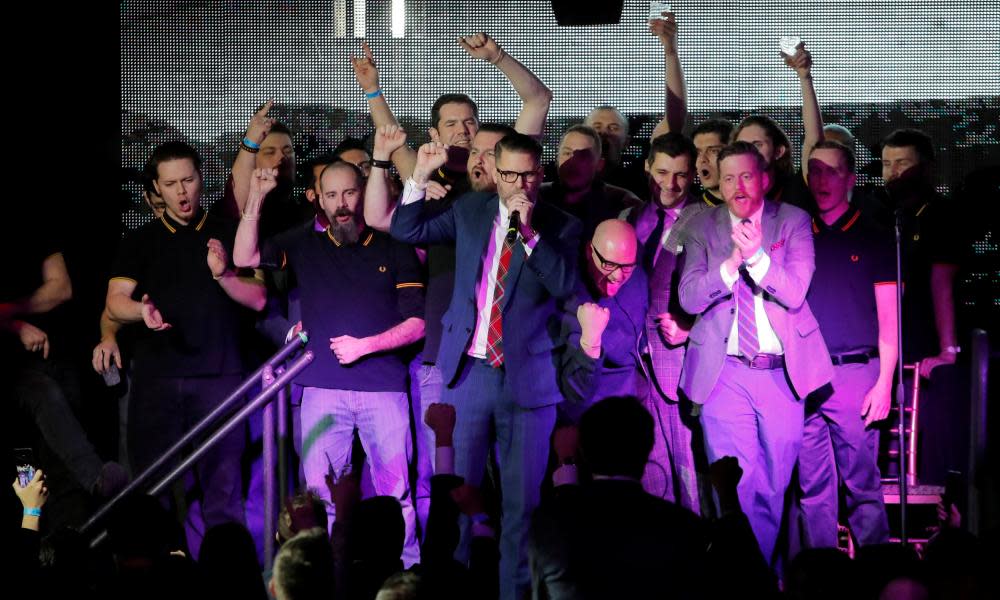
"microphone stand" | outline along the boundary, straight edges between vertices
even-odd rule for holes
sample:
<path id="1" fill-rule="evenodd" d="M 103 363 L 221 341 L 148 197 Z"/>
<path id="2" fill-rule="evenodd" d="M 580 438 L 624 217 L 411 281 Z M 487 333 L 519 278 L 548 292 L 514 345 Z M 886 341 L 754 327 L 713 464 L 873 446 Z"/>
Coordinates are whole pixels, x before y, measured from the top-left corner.
<path id="1" fill-rule="evenodd" d="M 899 416 L 898 427 L 899 449 L 899 464 L 898 477 L 900 512 L 900 539 L 903 546 L 908 545 L 907 526 L 907 466 L 906 453 L 908 446 L 905 438 L 906 422 L 904 384 L 903 380 L 904 372 L 903 343 L 903 312 L 902 237 L 903 203 L 899 202 L 894 212 L 895 233 L 896 269 L 897 330 L 896 332 L 898 351 L 897 372 L 895 392 L 895 398 Z M 914 377 L 919 377 L 919 373 L 915 373 Z"/>

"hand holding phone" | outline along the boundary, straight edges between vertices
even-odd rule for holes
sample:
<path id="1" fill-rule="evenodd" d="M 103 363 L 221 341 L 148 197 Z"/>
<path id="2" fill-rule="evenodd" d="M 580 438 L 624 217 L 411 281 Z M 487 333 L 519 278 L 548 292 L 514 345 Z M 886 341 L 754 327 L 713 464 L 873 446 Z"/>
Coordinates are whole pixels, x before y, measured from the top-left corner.
<path id="1" fill-rule="evenodd" d="M 668 13 L 673 11 L 670 3 L 655 0 L 650 2 L 649 14 L 648 19 L 650 21 L 664 19 L 663 13 Z"/>
<path id="2" fill-rule="evenodd" d="M 14 453 L 15 463 L 17 471 L 18 482 L 21 488 L 27 487 L 34 477 L 35 472 L 33 452 L 31 448 L 15 448 Z"/>

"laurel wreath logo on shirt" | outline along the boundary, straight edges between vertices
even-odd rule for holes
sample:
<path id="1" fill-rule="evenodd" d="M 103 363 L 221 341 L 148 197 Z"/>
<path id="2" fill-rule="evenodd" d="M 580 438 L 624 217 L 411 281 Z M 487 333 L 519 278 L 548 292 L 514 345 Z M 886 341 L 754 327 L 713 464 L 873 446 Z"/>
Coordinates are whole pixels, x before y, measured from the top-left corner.
<path id="1" fill-rule="evenodd" d="M 380 273 L 384 273 L 387 271 L 387 267 L 385 265 L 381 265 L 378 270 L 379 270 Z"/>

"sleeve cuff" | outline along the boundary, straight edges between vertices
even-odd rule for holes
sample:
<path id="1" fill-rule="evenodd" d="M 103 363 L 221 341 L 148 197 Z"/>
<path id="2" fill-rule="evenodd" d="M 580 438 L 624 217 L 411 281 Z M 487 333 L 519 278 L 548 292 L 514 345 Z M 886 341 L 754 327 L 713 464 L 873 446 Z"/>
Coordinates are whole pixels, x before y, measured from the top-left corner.
<path id="1" fill-rule="evenodd" d="M 752 267 L 748 266 L 747 271 L 751 278 L 759 285 L 769 269 L 770 264 L 770 260 L 769 256 L 766 252 L 762 252 L 762 256 Z"/>
<path id="2" fill-rule="evenodd" d="M 411 178 L 408 178 L 405 184 L 400 203 L 404 206 L 422 200 L 425 195 L 425 190 L 421 187 Z"/>
<path id="3" fill-rule="evenodd" d="M 435 474 L 454 474 L 454 447 L 446 446 L 448 447 L 436 447 L 435 452 L 435 459 L 434 470 Z"/>
<path id="4" fill-rule="evenodd" d="M 734 284 L 737 280 L 739 276 L 738 270 L 735 274 L 730 275 L 726 269 L 724 261 L 719 267 L 720 271 L 720 275 L 723 282 L 727 289 L 731 290 Z"/>
<path id="5" fill-rule="evenodd" d="M 553 480 L 553 486 L 558 487 L 564 485 L 574 485 L 578 483 L 578 474 L 576 465 L 567 464 L 561 466 L 554 471 L 552 476 Z"/>

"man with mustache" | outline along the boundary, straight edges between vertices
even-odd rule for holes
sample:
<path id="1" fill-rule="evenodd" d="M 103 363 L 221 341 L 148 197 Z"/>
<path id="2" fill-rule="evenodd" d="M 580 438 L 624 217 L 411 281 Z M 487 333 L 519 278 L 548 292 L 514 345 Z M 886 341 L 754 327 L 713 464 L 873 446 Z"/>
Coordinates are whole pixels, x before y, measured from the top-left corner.
<path id="1" fill-rule="evenodd" d="M 365 194 L 361 169 L 340 160 L 327 166 L 320 175 L 319 203 L 330 225 L 320 232 L 311 221 L 281 233 L 262 245 L 259 241 L 258 221 L 264 196 L 276 185 L 276 170 L 257 169 L 237 234 L 234 256 L 237 265 L 276 269 L 291 268 L 298 282 L 303 326 L 320 346 L 312 348 L 317 358 L 295 381 L 303 387 L 301 420 L 304 436 L 302 461 L 307 485 L 329 500 L 325 478 L 331 469 L 338 472 L 349 463 L 355 427 L 369 457 L 375 493 L 400 499 L 406 528 L 403 562 L 408 566 L 420 560 L 415 536 L 416 522 L 408 478 L 408 463 L 411 452 L 407 387 L 407 363 L 401 349 L 423 338 L 423 287 L 419 264 L 412 248 L 366 226 L 361 212 Z"/>

